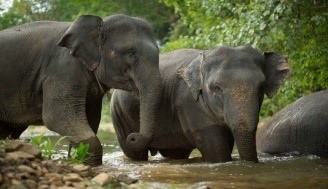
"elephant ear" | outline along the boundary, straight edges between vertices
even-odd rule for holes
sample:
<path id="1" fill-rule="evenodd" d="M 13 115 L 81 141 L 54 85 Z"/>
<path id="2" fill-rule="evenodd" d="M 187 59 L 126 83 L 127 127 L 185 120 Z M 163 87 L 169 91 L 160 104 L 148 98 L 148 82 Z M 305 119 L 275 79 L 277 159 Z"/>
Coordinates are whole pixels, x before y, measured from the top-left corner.
<path id="1" fill-rule="evenodd" d="M 195 101 L 198 101 L 199 97 L 199 96 L 202 92 L 201 85 L 200 63 L 199 58 L 197 58 L 193 61 L 186 67 L 179 69 L 178 74 L 179 78 L 181 78 L 185 81 L 189 88 L 193 97 L 194 97 Z"/>
<path id="2" fill-rule="evenodd" d="M 80 17 L 75 21 L 72 24 L 67 30 L 61 38 L 57 44 L 58 46 L 65 47 L 69 49 L 72 56 L 79 59 L 89 70 L 93 71 L 99 64 L 101 57 L 101 53 L 100 55 L 101 50 L 103 30 L 103 22 L 101 18 L 97 16 L 85 15 Z"/>
<path id="3" fill-rule="evenodd" d="M 280 86 L 289 76 L 291 72 L 291 70 L 287 61 L 287 58 L 283 56 L 280 54 L 272 52 L 264 52 L 263 54 L 265 59 L 263 67 L 264 67 L 264 74 L 266 78 L 266 82 L 264 87 L 264 91 L 266 95 L 270 98 L 272 98 L 275 93 L 276 93 Z"/>

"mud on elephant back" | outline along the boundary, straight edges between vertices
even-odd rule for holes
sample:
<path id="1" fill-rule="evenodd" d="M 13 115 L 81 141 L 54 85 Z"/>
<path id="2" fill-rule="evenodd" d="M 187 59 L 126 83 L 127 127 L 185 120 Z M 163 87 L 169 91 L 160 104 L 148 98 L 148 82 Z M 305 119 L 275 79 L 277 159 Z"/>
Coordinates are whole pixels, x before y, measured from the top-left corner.
<path id="1" fill-rule="evenodd" d="M 139 127 L 140 116 L 148 116 L 139 111 L 140 102 L 138 98 L 134 98 L 132 94 L 121 90 L 115 90 L 111 102 L 111 114 L 119 143 L 125 155 L 134 160 L 148 160 L 148 150 L 153 155 L 159 152 L 165 157 L 176 159 L 188 158 L 192 150 L 196 148 L 200 151 L 203 159 L 208 162 L 224 162 L 232 160 L 231 154 L 235 141 L 242 161 L 243 160 L 258 162 L 255 137 L 257 125 L 259 120 L 259 112 L 265 93 L 269 98 L 274 95 L 282 83 L 286 80 L 290 73 L 290 69 L 286 58 L 279 53 L 271 52 L 260 53 L 250 46 L 233 47 L 221 46 L 210 50 L 184 49 L 174 51 L 160 55 L 160 70 L 163 83 L 161 91 L 161 102 L 156 129 L 151 130 L 154 137 L 151 143 L 144 148 L 133 148 L 125 141 L 131 133 L 144 129 Z"/>
<path id="2" fill-rule="evenodd" d="M 257 148 L 259 152 L 271 154 L 282 154 L 296 152 L 303 154 L 313 154 L 322 157 L 328 157 L 328 90 L 323 90 L 325 91 L 316 92 L 303 97 L 290 104 L 275 114 L 266 122 L 262 126 L 258 128 L 257 135 Z"/>
<path id="3" fill-rule="evenodd" d="M 142 19 L 119 14 L 110 16 L 103 19 L 97 16 L 85 15 L 72 22 L 39 21 L 25 24 L 0 31 L 0 46 L 5 47 L 0 49 L 0 139 L 11 138 L 18 138 L 23 131 L 30 125 L 45 125 L 49 129 L 69 138 L 71 144 L 76 145 L 81 142 L 89 144 L 89 156 L 84 163 L 92 165 L 100 165 L 102 161 L 102 146 L 96 135 L 100 121 L 103 95 L 111 88 L 126 90 L 141 95 L 141 113 L 148 115 L 141 120 L 141 127 L 153 128 L 161 82 L 159 75 L 159 53 L 152 27 L 148 22 Z M 150 140 L 151 136 L 147 133 L 133 133 L 134 136 Z M 143 103 L 143 99 L 151 99 L 151 103 Z"/>

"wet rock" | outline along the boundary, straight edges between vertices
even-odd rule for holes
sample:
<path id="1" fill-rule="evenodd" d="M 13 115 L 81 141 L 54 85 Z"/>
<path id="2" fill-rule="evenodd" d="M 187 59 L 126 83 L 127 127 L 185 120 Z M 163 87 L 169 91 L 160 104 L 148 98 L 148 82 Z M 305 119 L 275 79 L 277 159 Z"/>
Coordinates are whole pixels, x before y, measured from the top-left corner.
<path id="1" fill-rule="evenodd" d="M 117 180 L 120 182 L 122 182 L 128 184 L 128 185 L 136 183 L 136 182 L 139 180 L 134 178 L 127 176 L 129 175 L 124 174 L 120 174 L 117 176 Z"/>
<path id="2" fill-rule="evenodd" d="M 109 174 L 105 173 L 101 173 L 99 174 L 92 179 L 92 181 L 96 182 L 97 183 L 102 186 L 106 185 L 107 184 L 111 181 L 111 176 Z"/>

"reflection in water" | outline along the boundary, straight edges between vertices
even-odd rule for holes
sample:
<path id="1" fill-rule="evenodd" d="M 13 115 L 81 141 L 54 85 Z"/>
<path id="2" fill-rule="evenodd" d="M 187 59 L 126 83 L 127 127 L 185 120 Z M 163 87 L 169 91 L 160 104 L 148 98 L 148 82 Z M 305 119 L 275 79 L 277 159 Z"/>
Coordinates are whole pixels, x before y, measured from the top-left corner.
<path id="1" fill-rule="evenodd" d="M 201 188 L 206 186 L 212 188 L 277 188 L 281 189 L 286 188 L 328 188 L 328 159 L 321 158 L 312 155 L 306 156 L 301 156 L 297 154 L 288 154 L 284 156 L 271 156 L 263 154 L 259 154 L 259 159 L 260 163 L 257 164 L 252 162 L 240 161 L 239 156 L 235 149 L 233 153 L 233 161 L 225 163 L 206 163 L 201 160 L 199 151 L 194 150 L 190 158 L 186 160 L 167 160 L 158 155 L 151 157 L 149 161 L 138 162 L 132 161 L 125 157 L 119 147 L 114 133 L 107 131 L 99 131 L 98 136 L 102 142 L 104 152 L 103 165 L 96 168 L 106 172 L 119 173 L 125 173 L 132 177 L 140 179 L 136 186 L 143 188 Z M 66 156 L 67 152 L 67 146 L 63 145 L 56 157 Z"/>

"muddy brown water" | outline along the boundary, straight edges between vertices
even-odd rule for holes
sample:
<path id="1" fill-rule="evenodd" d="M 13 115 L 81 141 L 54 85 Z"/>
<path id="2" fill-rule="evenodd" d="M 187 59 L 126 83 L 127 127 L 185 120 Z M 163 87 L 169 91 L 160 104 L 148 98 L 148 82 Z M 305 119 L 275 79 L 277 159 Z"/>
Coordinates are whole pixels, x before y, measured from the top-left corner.
<path id="1" fill-rule="evenodd" d="M 139 162 L 132 161 L 125 157 L 123 153 L 120 149 L 115 134 L 111 131 L 106 131 L 100 130 L 98 134 L 104 149 L 103 165 L 96 168 L 102 171 L 118 173 L 124 173 L 139 180 L 138 184 L 133 185 L 137 188 L 161 188 L 165 189 L 186 188 L 246 188 L 273 188 L 277 189 L 304 188 L 317 188 L 328 189 L 328 159 L 310 155 L 286 154 L 282 156 L 272 156 L 264 154 L 258 154 L 260 163 L 240 161 L 237 150 L 232 151 L 233 161 L 226 163 L 206 163 L 201 160 L 199 151 L 194 150 L 189 159 L 185 160 L 167 160 L 158 155 L 151 157 L 149 161 Z M 58 153 L 54 154 L 54 158 L 59 158 L 67 155 L 67 143 L 64 142 L 58 150 Z M 54 141 L 58 140 L 59 136 L 50 136 Z M 28 134 L 23 137 L 28 138 Z"/>

